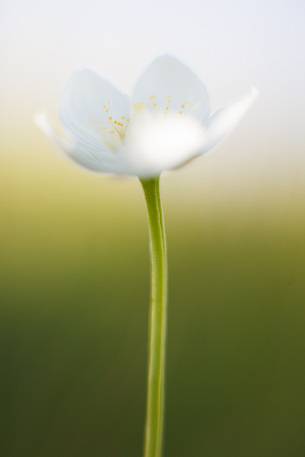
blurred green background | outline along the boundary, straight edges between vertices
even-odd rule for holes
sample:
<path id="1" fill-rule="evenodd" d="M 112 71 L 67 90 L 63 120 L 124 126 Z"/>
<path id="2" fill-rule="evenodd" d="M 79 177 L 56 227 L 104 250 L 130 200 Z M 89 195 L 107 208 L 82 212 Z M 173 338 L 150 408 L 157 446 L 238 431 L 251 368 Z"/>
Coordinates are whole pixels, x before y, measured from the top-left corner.
<path id="1" fill-rule="evenodd" d="M 44 173 L 21 162 L 8 175 L 4 164 L 1 174 L 1 317 L 0 321 L 1 389 L 1 428 L 0 455 L 6 457 L 141 456 L 145 405 L 147 316 L 149 289 L 148 241 L 144 205 L 140 187 L 136 181 L 105 178 L 81 171 L 69 163 L 49 155 L 51 169 Z M 196 200 L 183 180 L 196 164 L 164 178 L 162 187 L 167 221 L 170 267 L 170 300 L 167 389 L 166 456 L 181 457 L 272 457 L 303 457 L 305 448 L 305 363 L 305 284 L 305 209 L 300 202 L 276 204 L 273 197 L 252 201 L 250 197 L 241 200 L 220 192 L 222 203 L 210 202 L 203 186 L 198 186 Z"/>

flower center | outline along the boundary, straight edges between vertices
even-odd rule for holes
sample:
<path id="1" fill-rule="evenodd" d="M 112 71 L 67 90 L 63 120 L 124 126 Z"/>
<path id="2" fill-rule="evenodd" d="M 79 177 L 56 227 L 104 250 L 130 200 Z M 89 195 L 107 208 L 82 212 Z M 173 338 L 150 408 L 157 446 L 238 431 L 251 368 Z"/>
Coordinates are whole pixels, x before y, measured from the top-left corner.
<path id="1" fill-rule="evenodd" d="M 124 141 L 126 136 L 126 132 L 130 122 L 129 117 L 121 116 L 117 119 L 112 116 L 110 110 L 110 103 L 104 103 L 103 109 L 107 119 L 102 127 L 103 139 L 105 143 L 112 151 L 116 151 L 121 146 Z M 177 106 L 173 107 L 173 100 L 171 96 L 167 96 L 159 101 L 156 95 L 149 96 L 148 103 L 141 102 L 133 104 L 131 116 L 136 116 L 145 113 L 145 111 L 163 115 L 169 114 L 169 112 L 183 115 L 192 108 L 193 104 L 191 102 L 187 101 Z"/>

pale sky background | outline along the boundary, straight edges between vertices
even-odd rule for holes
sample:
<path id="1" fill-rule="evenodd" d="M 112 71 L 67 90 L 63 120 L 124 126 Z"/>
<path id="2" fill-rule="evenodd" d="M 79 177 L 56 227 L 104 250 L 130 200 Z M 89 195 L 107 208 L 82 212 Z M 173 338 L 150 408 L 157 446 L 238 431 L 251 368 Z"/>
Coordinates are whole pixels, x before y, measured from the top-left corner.
<path id="1" fill-rule="evenodd" d="M 183 182 L 197 194 L 201 183 L 215 195 L 216 191 L 242 196 L 247 193 L 263 196 L 267 191 L 286 199 L 305 198 L 305 4 L 304 0 L 183 0 L 156 1 L 134 0 L 124 1 L 70 0 L 66 1 L 2 0 L 0 12 L 0 41 L 1 151 L 0 162 L 7 173 L 14 173 L 14 161 L 27 167 L 55 174 L 62 166 L 67 167 L 56 154 L 52 155 L 53 148 L 33 125 L 32 118 L 34 113 L 43 109 L 55 119 L 60 95 L 66 81 L 74 70 L 84 67 L 93 68 L 125 91 L 130 93 L 134 81 L 148 63 L 159 54 L 171 53 L 189 65 L 207 85 L 214 109 L 233 100 L 254 83 L 260 91 L 260 98 L 233 135 L 211 154 L 167 178 L 174 183 Z M 74 180 L 83 179 L 80 169 L 72 168 L 74 175 Z"/>

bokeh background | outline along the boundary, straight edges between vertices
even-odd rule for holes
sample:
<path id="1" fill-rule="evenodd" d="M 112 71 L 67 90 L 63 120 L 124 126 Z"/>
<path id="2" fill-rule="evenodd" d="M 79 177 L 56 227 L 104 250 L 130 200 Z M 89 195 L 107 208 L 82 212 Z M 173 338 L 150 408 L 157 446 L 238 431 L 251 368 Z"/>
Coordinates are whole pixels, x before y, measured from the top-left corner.
<path id="1" fill-rule="evenodd" d="M 165 457 L 303 457 L 305 453 L 305 143 L 304 131 L 305 105 L 305 4 L 303 0 L 213 0 L 123 1 L 67 0 L 40 1 L 2 0 L 0 8 L 0 117 L 0 283 L 0 455 L 4 457 L 132 457 L 141 455 L 145 404 L 147 316 L 149 287 L 148 241 L 143 197 L 137 180 L 107 178 L 86 172 L 64 159 L 33 125 L 33 114 L 43 109 L 56 121 L 58 102 L 66 80 L 76 68 L 92 67 L 129 93 L 142 68 L 160 53 L 172 53 L 192 67 L 208 86 L 214 108 L 231 101 L 253 83 L 261 90 L 259 100 L 228 141 L 211 154 L 162 179 L 162 189 L 167 221 L 170 262 L 170 300 Z"/>

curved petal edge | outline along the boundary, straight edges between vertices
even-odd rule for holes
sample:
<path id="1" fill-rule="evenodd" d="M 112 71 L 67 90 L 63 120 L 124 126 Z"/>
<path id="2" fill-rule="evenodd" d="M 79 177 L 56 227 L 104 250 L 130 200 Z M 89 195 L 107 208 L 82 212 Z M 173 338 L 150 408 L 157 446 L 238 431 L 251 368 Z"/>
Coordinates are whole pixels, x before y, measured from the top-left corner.
<path id="1" fill-rule="evenodd" d="M 39 113 L 34 116 L 34 121 L 38 128 L 62 151 L 77 164 L 90 170 L 91 171 L 108 173 L 112 174 L 117 172 L 117 168 L 115 163 L 105 157 L 95 155 L 95 151 L 90 151 L 86 145 L 79 142 L 70 134 L 65 138 L 64 136 L 57 134 L 48 119 L 45 113 Z"/>
<path id="2" fill-rule="evenodd" d="M 204 148 L 203 153 L 208 151 L 219 143 L 228 135 L 232 132 L 253 104 L 256 99 L 257 99 L 259 92 L 257 88 L 253 86 L 245 95 L 235 102 L 224 108 L 218 110 L 209 117 L 207 124 L 207 141 Z"/>

